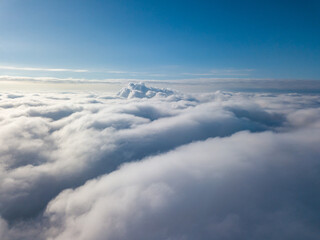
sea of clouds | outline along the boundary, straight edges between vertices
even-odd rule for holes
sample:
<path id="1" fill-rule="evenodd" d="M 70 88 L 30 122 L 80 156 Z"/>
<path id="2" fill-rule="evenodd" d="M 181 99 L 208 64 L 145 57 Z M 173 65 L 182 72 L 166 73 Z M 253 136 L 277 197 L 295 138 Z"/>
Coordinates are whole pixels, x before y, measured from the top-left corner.
<path id="1" fill-rule="evenodd" d="M 23 239 L 91 240 L 105 239 L 112 240 L 121 239 L 184 240 L 199 239 L 236 240 L 277 239 L 320 239 L 320 96 L 315 94 L 294 94 L 217 92 L 202 94 L 186 94 L 172 90 L 146 86 L 141 83 L 131 83 L 117 94 L 60 92 L 56 93 L 23 93 L 1 92 L 0 99 L 0 240 Z"/>

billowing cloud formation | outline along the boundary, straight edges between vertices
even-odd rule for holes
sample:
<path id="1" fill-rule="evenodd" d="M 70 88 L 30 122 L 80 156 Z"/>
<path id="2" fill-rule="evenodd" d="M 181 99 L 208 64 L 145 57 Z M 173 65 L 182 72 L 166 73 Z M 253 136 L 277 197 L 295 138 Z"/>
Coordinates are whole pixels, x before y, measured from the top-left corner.
<path id="1" fill-rule="evenodd" d="M 157 96 L 162 96 L 166 97 L 174 94 L 174 92 L 172 90 L 156 88 L 150 87 L 146 87 L 144 83 L 129 83 L 128 87 L 121 89 L 117 95 L 121 97 L 128 98 L 151 98 Z"/>
<path id="2" fill-rule="evenodd" d="M 166 154 L 148 159 L 142 162 L 127 165 L 103 178 L 89 182 L 77 190 L 66 190 L 50 203 L 46 212 L 55 227 L 49 232 L 58 239 L 98 239 L 102 236 L 108 239 L 260 239 L 264 237 L 268 239 L 317 239 L 320 233 L 319 228 L 318 203 L 320 199 L 319 188 L 319 159 L 314 157 L 320 154 L 315 143 L 319 144 L 320 131 L 303 131 L 280 135 L 270 133 L 252 134 L 244 132 L 225 139 L 213 139 L 188 145 Z"/>
<path id="3" fill-rule="evenodd" d="M 316 239 L 320 237 L 319 228 L 318 193 L 320 178 L 320 149 L 320 97 L 315 95 L 287 94 L 266 94 L 217 92 L 210 94 L 187 95 L 169 90 L 149 87 L 142 84 L 131 84 L 114 96 L 78 93 L 26 94 L 2 93 L 0 105 L 0 215 L 0 239 L 65 239 L 213 239 Z"/>

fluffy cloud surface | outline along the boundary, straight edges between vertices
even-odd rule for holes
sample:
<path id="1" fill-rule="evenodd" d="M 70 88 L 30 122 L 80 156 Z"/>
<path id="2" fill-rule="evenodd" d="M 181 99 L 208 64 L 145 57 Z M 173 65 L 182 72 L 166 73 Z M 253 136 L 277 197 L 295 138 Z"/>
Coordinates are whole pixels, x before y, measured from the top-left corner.
<path id="1" fill-rule="evenodd" d="M 33 94 L 1 93 L 0 110 L 0 239 L 202 239 L 320 239 L 320 193 L 320 99 L 319 95 L 295 94 L 274 94 L 217 92 L 209 94 L 184 94 L 172 90 L 149 87 L 142 84 L 132 83 L 113 96 L 96 93 L 43 93 Z"/>

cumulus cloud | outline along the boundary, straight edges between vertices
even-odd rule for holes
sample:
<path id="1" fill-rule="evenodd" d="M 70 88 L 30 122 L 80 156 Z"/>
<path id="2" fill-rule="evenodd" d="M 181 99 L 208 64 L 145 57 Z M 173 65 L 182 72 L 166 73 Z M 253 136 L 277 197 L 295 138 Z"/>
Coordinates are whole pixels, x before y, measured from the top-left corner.
<path id="1" fill-rule="evenodd" d="M 320 97 L 316 95 L 292 94 L 272 94 L 217 92 L 209 94 L 189 94 L 132 83 L 115 95 L 77 93 L 27 94 L 2 93 L 0 97 L 0 217 L 0 235 L 9 239 L 62 239 L 209 239 L 257 239 L 266 236 L 270 239 L 315 239 L 319 237 L 319 221 L 316 203 L 319 178 L 319 127 Z"/>
<path id="2" fill-rule="evenodd" d="M 143 83 L 129 83 L 128 87 L 121 89 L 117 95 L 121 97 L 128 98 L 151 98 L 157 96 L 161 96 L 166 97 L 174 94 L 174 91 L 168 89 L 164 89 L 149 87 L 145 86 L 145 84 Z"/>

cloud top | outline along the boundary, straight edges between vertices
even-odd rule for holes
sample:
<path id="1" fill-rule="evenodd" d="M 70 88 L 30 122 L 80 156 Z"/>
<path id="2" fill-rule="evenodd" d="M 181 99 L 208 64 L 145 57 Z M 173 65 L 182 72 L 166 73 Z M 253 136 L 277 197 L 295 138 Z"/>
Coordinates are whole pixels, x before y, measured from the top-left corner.
<path id="1" fill-rule="evenodd" d="M 147 87 L 144 83 L 140 82 L 141 83 L 136 83 L 130 82 L 127 87 L 122 88 L 118 93 L 117 96 L 125 98 L 151 98 L 157 96 L 166 97 L 170 96 L 174 94 L 174 91 L 165 88 L 161 88 Z"/>
<path id="2" fill-rule="evenodd" d="M 274 94 L 217 92 L 208 94 L 185 94 L 167 89 L 150 87 L 140 83 L 131 83 L 114 96 L 101 93 L 22 93 L 0 92 L 0 239 L 213 239 L 319 239 L 319 190 L 320 99 L 319 95 L 295 94 Z"/>

